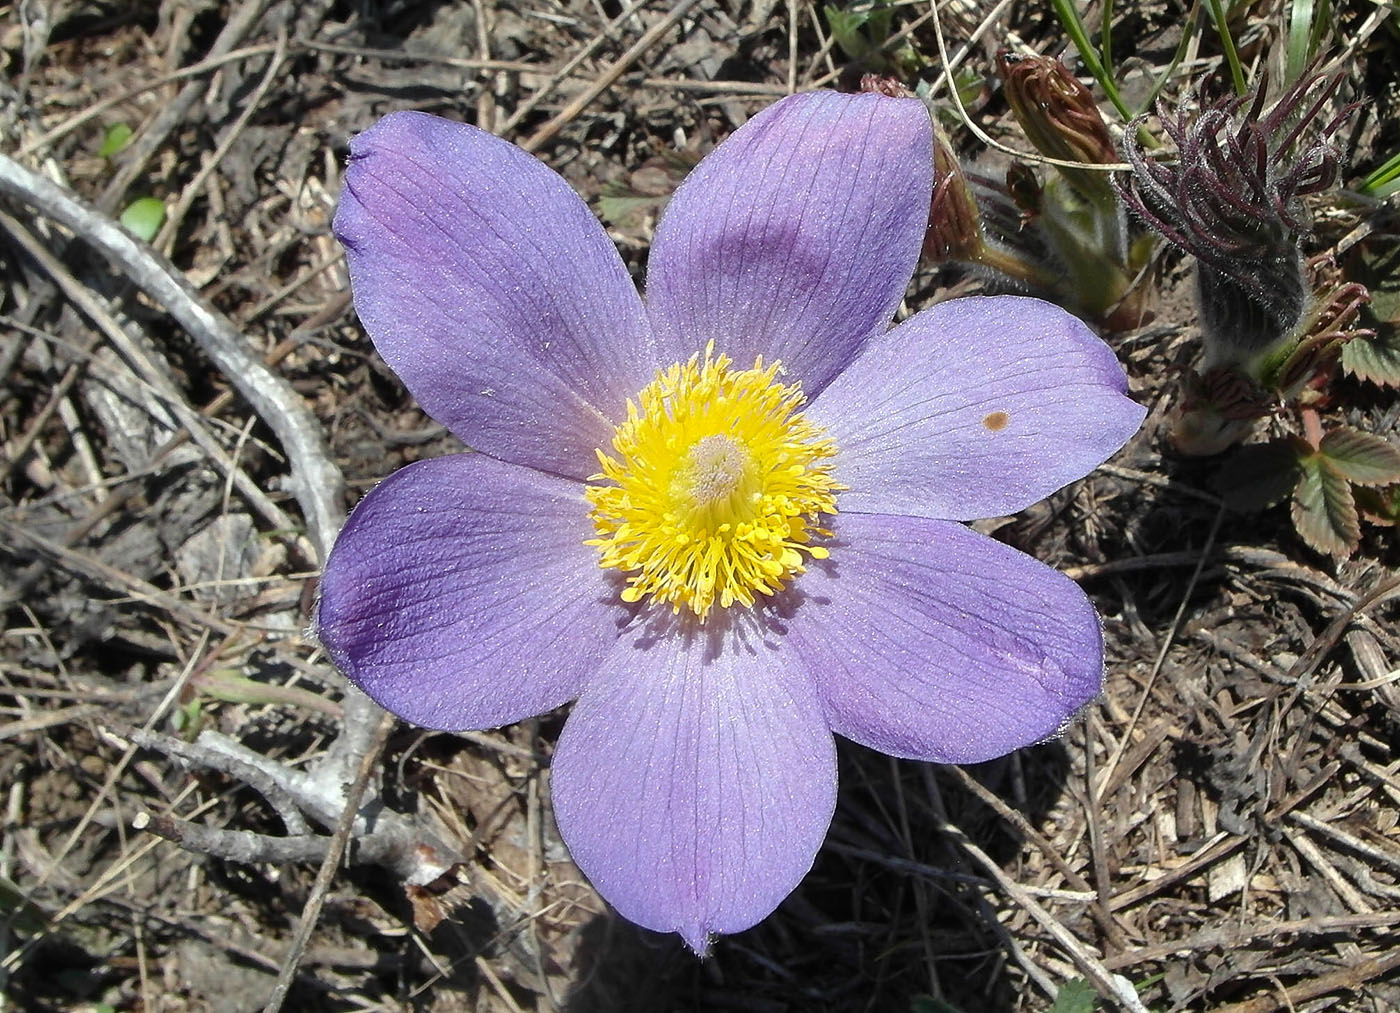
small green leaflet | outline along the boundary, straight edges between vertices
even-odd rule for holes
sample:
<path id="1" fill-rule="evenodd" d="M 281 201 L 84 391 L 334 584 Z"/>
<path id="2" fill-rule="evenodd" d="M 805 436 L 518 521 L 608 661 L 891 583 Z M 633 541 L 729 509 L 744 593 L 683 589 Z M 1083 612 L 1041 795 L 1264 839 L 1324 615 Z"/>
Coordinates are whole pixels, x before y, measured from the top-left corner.
<path id="1" fill-rule="evenodd" d="M 1391 324 L 1383 329 L 1378 328 L 1376 337 L 1357 336 L 1346 343 L 1342 350 L 1342 364 L 1347 373 L 1382 386 L 1400 387 L 1400 329 Z"/>
<path id="2" fill-rule="evenodd" d="M 880 44 L 888 37 L 892 11 L 872 3 L 859 8 L 853 2 L 844 8 L 827 5 L 824 10 L 833 39 L 846 56 L 854 62 L 866 64 L 877 63 L 880 58 Z"/>
<path id="3" fill-rule="evenodd" d="M 98 154 L 105 159 L 110 159 L 122 151 L 129 143 L 133 135 L 132 129 L 125 123 L 116 123 L 107 129 Z"/>
<path id="4" fill-rule="evenodd" d="M 1358 335 L 1343 345 L 1341 362 L 1347 373 L 1379 385 L 1400 387 L 1400 239 L 1391 238 L 1389 242 L 1364 242 L 1357 247 L 1348 261 L 1348 277 L 1367 285 L 1372 301 L 1362 309 L 1362 324 L 1375 331 L 1374 336 Z"/>
<path id="5" fill-rule="evenodd" d="M 1096 993 L 1085 979 L 1073 979 L 1061 985 L 1054 1003 L 1048 1013 L 1095 1013 L 1098 1007 Z"/>
<path id="6" fill-rule="evenodd" d="M 123 226 L 139 238 L 149 242 L 156 236 L 165 220 L 166 214 L 166 207 L 163 201 L 153 197 L 144 197 L 133 202 L 121 214 L 120 221 Z"/>
<path id="7" fill-rule="evenodd" d="M 1351 483 L 1363 486 L 1381 486 L 1400 481 L 1400 450 L 1382 437 L 1347 427 L 1342 427 L 1327 433 L 1320 442 L 1319 452 L 1336 471 Z"/>
<path id="8" fill-rule="evenodd" d="M 1291 514 L 1295 527 L 1305 542 L 1317 551 L 1340 557 L 1349 556 L 1360 540 L 1359 516 L 1350 482 L 1319 452 L 1301 459 L 1302 474 L 1294 492 Z"/>

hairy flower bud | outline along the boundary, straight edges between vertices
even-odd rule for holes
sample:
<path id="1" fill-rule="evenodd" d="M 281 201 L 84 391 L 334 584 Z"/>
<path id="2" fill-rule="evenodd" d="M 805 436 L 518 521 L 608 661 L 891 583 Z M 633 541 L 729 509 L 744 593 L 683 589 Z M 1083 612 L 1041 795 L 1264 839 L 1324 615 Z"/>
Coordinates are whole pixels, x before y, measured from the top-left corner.
<path id="1" fill-rule="evenodd" d="M 1300 197 L 1332 187 L 1339 173 L 1339 156 L 1328 140 L 1350 111 L 1350 107 L 1317 131 L 1316 139 L 1300 146 L 1297 139 L 1318 116 L 1340 84 L 1340 76 L 1327 80 L 1306 109 L 1302 104 L 1320 78 L 1304 74 L 1264 116 L 1265 82 L 1253 96 L 1223 99 L 1206 106 L 1194 119 L 1184 108 L 1171 115 L 1160 102 L 1158 108 L 1163 127 L 1179 151 L 1175 165 L 1149 159 L 1132 129 L 1125 136 L 1123 154 L 1134 170 L 1120 191 L 1126 203 L 1142 220 L 1178 248 L 1196 258 L 1201 324 L 1207 347 L 1206 368 L 1276 357 L 1276 344 L 1294 341 L 1310 302 L 1310 289 L 1298 245 L 1308 226 Z"/>
<path id="2" fill-rule="evenodd" d="M 985 242 L 978 207 L 962 168 L 950 144 L 941 131 L 936 129 L 934 151 L 934 188 L 928 229 L 924 244 L 924 255 L 935 261 L 958 260 L 972 262 L 981 261 Z"/>
<path id="3" fill-rule="evenodd" d="M 1117 155 L 1107 127 L 1089 90 L 1056 58 L 1041 56 L 1025 56 L 1003 49 L 996 55 L 1004 92 L 1013 113 L 1032 144 L 1041 153 L 1060 160 L 1108 165 L 1117 161 Z M 1058 167 L 1081 198 L 1097 204 L 1113 204 L 1114 198 L 1107 172 Z"/>

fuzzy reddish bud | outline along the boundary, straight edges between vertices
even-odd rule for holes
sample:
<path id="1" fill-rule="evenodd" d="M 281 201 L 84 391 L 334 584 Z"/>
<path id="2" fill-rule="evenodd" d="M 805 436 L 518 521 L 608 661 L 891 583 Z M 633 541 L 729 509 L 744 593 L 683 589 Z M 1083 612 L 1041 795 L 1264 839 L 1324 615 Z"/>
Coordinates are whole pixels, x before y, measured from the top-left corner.
<path id="1" fill-rule="evenodd" d="M 1118 160 L 1112 139 L 1090 91 L 1056 58 L 1041 56 L 1022 56 L 1002 48 L 997 57 L 1004 93 L 1015 117 L 1034 147 L 1043 154 L 1060 160 L 1093 164 L 1111 164 Z M 1111 186 L 1105 172 L 1060 167 L 1070 184 L 1088 201 L 1111 200 Z"/>

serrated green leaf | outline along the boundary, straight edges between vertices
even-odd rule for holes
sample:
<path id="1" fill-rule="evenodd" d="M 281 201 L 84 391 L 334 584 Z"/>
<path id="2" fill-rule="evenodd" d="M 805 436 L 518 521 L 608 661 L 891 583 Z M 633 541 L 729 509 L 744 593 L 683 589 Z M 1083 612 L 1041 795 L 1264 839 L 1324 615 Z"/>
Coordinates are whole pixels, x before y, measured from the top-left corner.
<path id="1" fill-rule="evenodd" d="M 122 213 L 120 217 L 121 224 L 136 236 L 148 242 L 152 240 L 159 231 L 166 217 L 166 207 L 163 201 L 153 197 L 145 197 L 132 202 Z"/>
<path id="2" fill-rule="evenodd" d="M 1359 517 L 1350 483 L 1320 455 L 1314 455 L 1301 461 L 1302 473 L 1294 492 L 1291 514 L 1296 530 L 1306 543 L 1317 551 L 1340 557 L 1349 556 L 1360 539 Z"/>
<path id="3" fill-rule="evenodd" d="M 1342 366 L 1350 374 L 1382 386 L 1400 386 L 1400 237 L 1372 237 L 1355 247 L 1347 262 L 1347 277 L 1367 286 L 1371 300 L 1361 311 L 1362 325 L 1376 332 L 1373 336 L 1362 334 L 1355 336 L 1342 347 Z"/>
<path id="4" fill-rule="evenodd" d="M 1342 346 L 1341 365 L 1348 374 L 1381 386 L 1400 387 L 1400 329 L 1392 324 L 1378 327 L 1375 337 L 1357 335 Z"/>
<path id="5" fill-rule="evenodd" d="M 1085 979 L 1072 979 L 1061 986 L 1049 1013 L 1094 1013 L 1098 1007 L 1097 994 Z"/>
<path id="6" fill-rule="evenodd" d="M 1400 449 L 1382 437 L 1347 427 L 1343 427 L 1327 433 L 1320 442 L 1319 452 L 1327 458 L 1328 463 L 1350 482 L 1364 486 L 1381 486 L 1400 481 Z"/>
<path id="7" fill-rule="evenodd" d="M 1347 262 L 1347 276 L 1367 286 L 1371 300 L 1362 312 L 1370 319 L 1390 323 L 1400 323 L 1400 236 L 1373 236 L 1355 247 Z"/>
<path id="8" fill-rule="evenodd" d="M 1243 512 L 1257 512 L 1282 501 L 1294 490 L 1299 478 L 1299 455 L 1295 446 L 1288 440 L 1276 440 L 1265 443 L 1242 446 L 1227 458 L 1212 479 L 1212 486 L 1230 508 Z"/>
<path id="9" fill-rule="evenodd" d="M 133 135 L 131 127 L 125 123 L 116 123 L 107 129 L 99 151 L 99 156 L 105 159 L 110 159 L 124 149 L 129 143 Z"/>

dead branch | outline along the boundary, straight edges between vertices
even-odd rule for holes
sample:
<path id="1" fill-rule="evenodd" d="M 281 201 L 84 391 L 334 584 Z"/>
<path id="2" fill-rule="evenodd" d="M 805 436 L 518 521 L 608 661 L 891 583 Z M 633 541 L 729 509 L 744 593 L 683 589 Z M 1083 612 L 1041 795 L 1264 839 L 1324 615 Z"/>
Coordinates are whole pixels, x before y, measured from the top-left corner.
<path id="1" fill-rule="evenodd" d="M 262 795 L 278 814 L 288 835 L 293 837 L 310 834 L 310 829 L 293 799 L 277 781 L 269 776 L 258 766 L 244 762 L 223 752 L 161 734 L 133 727 L 120 729 L 120 735 L 142 747 L 158 752 L 187 764 L 200 766 L 221 773 L 246 784 Z"/>
<path id="2" fill-rule="evenodd" d="M 0 193 L 25 203 L 58 222 L 118 264 L 125 275 L 173 315 L 277 435 L 290 461 L 292 486 L 320 558 L 324 558 L 344 518 L 344 482 L 339 470 L 331 460 L 318 422 L 285 380 L 268 370 L 227 318 L 207 303 L 174 265 L 69 191 L 0 154 Z"/>

